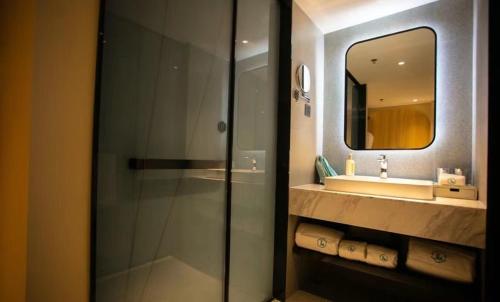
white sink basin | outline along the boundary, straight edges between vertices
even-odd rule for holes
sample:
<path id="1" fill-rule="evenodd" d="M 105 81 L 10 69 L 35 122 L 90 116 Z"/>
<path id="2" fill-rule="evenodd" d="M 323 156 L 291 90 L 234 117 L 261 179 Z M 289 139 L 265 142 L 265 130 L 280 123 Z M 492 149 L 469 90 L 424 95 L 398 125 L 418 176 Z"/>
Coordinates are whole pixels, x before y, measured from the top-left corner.
<path id="1" fill-rule="evenodd" d="M 395 197 L 421 199 L 425 199 L 429 200 L 433 199 L 433 182 L 426 180 L 419 180 L 395 178 L 382 179 L 378 177 L 366 176 L 351 176 L 339 175 L 341 176 L 325 177 L 325 189 L 328 190 L 353 193 L 368 194 Z"/>

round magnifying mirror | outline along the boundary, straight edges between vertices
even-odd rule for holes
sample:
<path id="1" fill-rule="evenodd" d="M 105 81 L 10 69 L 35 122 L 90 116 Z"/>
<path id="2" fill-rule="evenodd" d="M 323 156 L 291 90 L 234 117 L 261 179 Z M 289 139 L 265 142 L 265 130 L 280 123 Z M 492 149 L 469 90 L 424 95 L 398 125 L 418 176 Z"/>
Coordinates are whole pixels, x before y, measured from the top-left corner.
<path id="1" fill-rule="evenodd" d="M 299 65 L 296 72 L 298 84 L 302 92 L 306 93 L 310 91 L 310 81 L 311 81 L 309 68 L 306 65 L 302 64 L 300 65 Z"/>

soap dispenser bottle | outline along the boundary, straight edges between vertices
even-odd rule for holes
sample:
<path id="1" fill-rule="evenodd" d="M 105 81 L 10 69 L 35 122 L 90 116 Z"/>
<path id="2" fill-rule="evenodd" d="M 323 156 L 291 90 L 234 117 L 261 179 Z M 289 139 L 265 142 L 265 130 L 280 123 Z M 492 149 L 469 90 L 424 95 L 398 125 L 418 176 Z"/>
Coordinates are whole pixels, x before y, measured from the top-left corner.
<path id="1" fill-rule="evenodd" d="M 353 159 L 352 152 L 348 157 L 346 161 L 345 174 L 348 176 L 354 176 L 355 174 L 355 162 Z"/>

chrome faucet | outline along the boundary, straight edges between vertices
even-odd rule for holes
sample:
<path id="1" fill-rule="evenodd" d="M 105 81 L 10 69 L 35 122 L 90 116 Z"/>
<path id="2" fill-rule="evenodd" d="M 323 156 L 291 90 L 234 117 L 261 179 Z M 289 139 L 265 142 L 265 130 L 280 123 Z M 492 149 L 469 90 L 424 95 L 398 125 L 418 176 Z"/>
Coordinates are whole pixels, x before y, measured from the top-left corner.
<path id="1" fill-rule="evenodd" d="M 378 156 L 378 159 L 377 159 L 380 164 L 380 178 L 385 179 L 389 178 L 388 177 L 387 171 L 388 167 L 388 161 L 386 155 L 381 154 L 381 155 Z"/>
<path id="2" fill-rule="evenodd" d="M 252 171 L 257 171 L 257 162 L 256 158 L 251 158 L 248 156 L 244 156 L 245 159 L 249 159 L 251 163 L 252 167 L 251 168 Z"/>
<path id="3" fill-rule="evenodd" d="M 252 164 L 252 171 L 257 171 L 257 160 L 254 158 L 253 157 L 251 162 Z"/>

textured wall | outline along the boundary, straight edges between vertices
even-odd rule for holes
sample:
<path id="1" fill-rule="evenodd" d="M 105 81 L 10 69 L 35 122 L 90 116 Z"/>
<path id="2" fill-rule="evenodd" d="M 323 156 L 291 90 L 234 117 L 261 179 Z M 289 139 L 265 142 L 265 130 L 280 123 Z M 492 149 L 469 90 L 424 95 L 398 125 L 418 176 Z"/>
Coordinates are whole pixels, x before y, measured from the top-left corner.
<path id="1" fill-rule="evenodd" d="M 472 114 L 472 0 L 442 0 L 433 3 L 325 35 L 325 98 L 324 129 L 324 153 L 338 172 L 343 173 L 347 155 L 352 152 L 357 165 L 357 174 L 370 175 L 377 175 L 379 170 L 376 158 L 379 153 L 385 153 L 389 159 L 389 176 L 394 177 L 402 177 L 426 179 L 434 179 L 436 167 L 460 167 L 471 170 Z M 393 151 L 352 151 L 344 143 L 344 74 L 345 54 L 349 46 L 355 42 L 416 27 L 429 25 L 437 32 L 437 67 L 436 116 L 437 120 L 435 141 L 431 146 L 423 150 Z"/>

